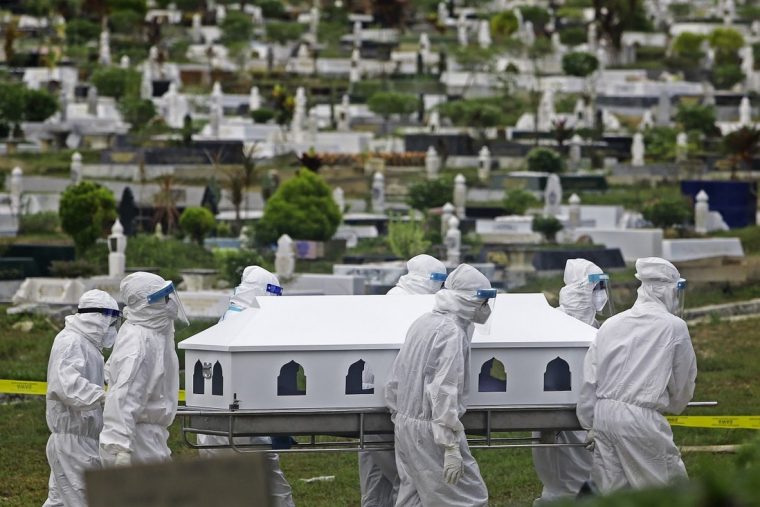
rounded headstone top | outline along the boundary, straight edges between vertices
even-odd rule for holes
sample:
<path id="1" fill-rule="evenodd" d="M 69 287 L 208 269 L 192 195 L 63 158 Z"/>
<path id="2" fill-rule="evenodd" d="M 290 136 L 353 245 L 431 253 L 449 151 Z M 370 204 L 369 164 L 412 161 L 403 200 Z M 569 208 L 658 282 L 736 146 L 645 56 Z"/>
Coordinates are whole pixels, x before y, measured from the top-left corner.
<path id="1" fill-rule="evenodd" d="M 12 171 L 12 176 L 14 176 L 19 177 L 23 175 L 23 171 L 20 167 L 16 166 Z"/>
<path id="2" fill-rule="evenodd" d="M 465 184 L 466 182 L 466 178 L 460 173 L 459 175 L 458 173 L 454 180 L 455 184 Z"/>
<path id="3" fill-rule="evenodd" d="M 454 213 L 455 209 L 456 209 L 454 205 L 452 203 L 448 202 L 444 204 L 442 208 L 444 213 L 450 213 L 448 214 Z"/>
<path id="4" fill-rule="evenodd" d="M 111 234 L 114 235 L 123 235 L 124 229 L 121 223 L 120 222 L 119 218 L 117 218 L 114 223 L 111 229 Z"/>
<path id="5" fill-rule="evenodd" d="M 571 141 L 570 139 L 571 144 L 582 144 L 583 140 L 580 135 L 576 134 L 572 136 Z"/>
<path id="6" fill-rule="evenodd" d="M 380 182 L 384 180 L 384 178 L 383 174 L 379 172 L 375 172 L 373 178 L 375 182 Z"/>
<path id="7" fill-rule="evenodd" d="M 490 151 L 488 147 L 484 145 L 480 150 L 479 154 L 480 154 L 481 157 L 490 155 Z"/>
<path id="8" fill-rule="evenodd" d="M 457 229 L 460 223 L 459 219 L 454 215 L 448 221 L 448 225 L 449 229 Z"/>
<path id="9" fill-rule="evenodd" d="M 706 202 L 710 199 L 709 198 L 708 194 L 702 189 L 703 190 L 700 190 L 696 196 L 696 200 L 699 202 Z"/>
<path id="10" fill-rule="evenodd" d="M 577 194 L 573 193 L 568 200 L 569 204 L 576 205 L 581 203 L 581 199 L 580 198 Z"/>
<path id="11" fill-rule="evenodd" d="M 429 156 L 433 156 L 437 155 L 437 151 L 434 146 L 430 145 L 428 149 L 426 155 Z"/>
<path id="12" fill-rule="evenodd" d="M 72 162 L 76 162 L 77 163 L 82 161 L 82 155 L 78 152 L 74 152 L 71 158 Z"/>
<path id="13" fill-rule="evenodd" d="M 285 248 L 289 247 L 293 244 L 293 240 L 292 239 L 289 235 L 285 234 L 283 234 L 277 241 L 278 249 L 281 248 Z"/>

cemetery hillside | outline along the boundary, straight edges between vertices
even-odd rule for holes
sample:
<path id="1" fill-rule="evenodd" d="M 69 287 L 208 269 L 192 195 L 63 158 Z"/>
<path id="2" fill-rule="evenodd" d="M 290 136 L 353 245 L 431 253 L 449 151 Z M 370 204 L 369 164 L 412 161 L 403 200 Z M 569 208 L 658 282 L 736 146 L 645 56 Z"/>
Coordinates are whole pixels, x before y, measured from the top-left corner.
<path id="1" fill-rule="evenodd" d="M 0 6 L 0 506 L 250 505 L 391 507 L 412 505 L 525 506 L 760 506 L 760 6 L 758 0 L 10 0 Z"/>

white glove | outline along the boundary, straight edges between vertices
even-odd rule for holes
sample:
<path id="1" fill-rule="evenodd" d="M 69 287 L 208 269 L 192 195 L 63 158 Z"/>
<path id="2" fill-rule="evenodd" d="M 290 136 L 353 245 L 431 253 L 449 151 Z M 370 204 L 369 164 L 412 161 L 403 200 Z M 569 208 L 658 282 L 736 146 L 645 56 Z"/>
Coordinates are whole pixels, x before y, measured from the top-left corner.
<path id="1" fill-rule="evenodd" d="M 445 481 L 449 484 L 455 484 L 459 481 L 463 474 L 463 463 L 461 454 L 458 445 L 451 446 L 446 446 L 444 455 L 443 474 Z"/>
<path id="2" fill-rule="evenodd" d="M 588 431 L 587 436 L 585 442 L 585 447 L 588 451 L 593 452 L 595 448 L 595 441 L 594 443 L 595 435 L 593 429 Z"/>
<path id="3" fill-rule="evenodd" d="M 118 467 L 131 466 L 131 454 L 128 452 L 118 452 L 115 457 L 114 466 Z"/>

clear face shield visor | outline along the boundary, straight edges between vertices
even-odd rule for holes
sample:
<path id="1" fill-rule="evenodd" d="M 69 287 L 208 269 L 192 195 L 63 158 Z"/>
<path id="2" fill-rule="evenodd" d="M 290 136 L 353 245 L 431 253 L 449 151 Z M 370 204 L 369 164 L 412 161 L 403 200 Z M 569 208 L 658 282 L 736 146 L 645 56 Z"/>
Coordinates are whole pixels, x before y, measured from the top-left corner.
<path id="1" fill-rule="evenodd" d="M 185 310 L 182 304 L 173 282 L 170 281 L 165 287 L 151 294 L 147 298 L 147 305 L 164 305 L 168 307 L 167 312 L 173 319 L 185 326 L 189 326 L 189 321 Z"/>
<path id="2" fill-rule="evenodd" d="M 675 306 L 676 310 L 676 314 L 679 318 L 683 317 L 685 305 L 685 291 L 687 287 L 687 280 L 681 277 L 676 284 L 676 301 Z"/>
<path id="3" fill-rule="evenodd" d="M 592 303 L 596 312 L 606 317 L 609 317 L 615 314 L 615 309 L 611 294 L 609 279 L 609 275 L 602 273 L 588 275 L 589 285 L 593 287 L 592 292 Z"/>
<path id="4" fill-rule="evenodd" d="M 439 290 L 444 287 L 444 283 L 447 278 L 447 273 L 434 272 L 429 274 L 429 279 L 434 286 Z"/>
<path id="5" fill-rule="evenodd" d="M 88 307 L 86 308 L 78 308 L 77 311 L 78 314 L 82 314 L 95 313 L 103 315 L 110 319 L 109 326 L 114 328 L 118 331 L 123 321 L 123 317 L 121 311 L 117 309 L 106 308 L 100 307 Z"/>
<path id="6" fill-rule="evenodd" d="M 477 311 L 476 309 L 474 322 L 476 328 L 481 335 L 490 335 L 492 318 L 491 316 L 495 310 L 496 304 L 497 289 L 478 289 L 475 294 L 475 299 L 481 303 L 481 305 Z"/>

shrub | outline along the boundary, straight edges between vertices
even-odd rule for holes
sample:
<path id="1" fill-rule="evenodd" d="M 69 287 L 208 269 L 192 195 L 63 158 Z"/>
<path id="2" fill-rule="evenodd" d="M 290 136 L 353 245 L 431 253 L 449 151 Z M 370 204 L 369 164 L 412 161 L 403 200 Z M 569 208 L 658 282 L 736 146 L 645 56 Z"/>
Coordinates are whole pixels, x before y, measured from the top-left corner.
<path id="1" fill-rule="evenodd" d="M 67 21 L 66 28 L 65 27 L 67 43 L 71 45 L 79 45 L 95 39 L 99 36 L 100 28 L 98 24 L 83 18 L 76 18 Z"/>
<path id="2" fill-rule="evenodd" d="M 550 21 L 550 13 L 545 9 L 541 7 L 528 5 L 519 6 L 523 19 L 532 23 L 537 34 L 544 32 L 545 25 Z"/>
<path id="3" fill-rule="evenodd" d="M 78 254 L 80 254 L 108 231 L 117 216 L 115 199 L 111 191 L 94 182 L 84 181 L 76 185 L 71 185 L 62 193 L 59 208 L 59 213 L 62 230 L 72 237 Z"/>
<path id="4" fill-rule="evenodd" d="M 587 41 L 587 34 L 586 30 L 581 27 L 566 27 L 559 30 L 560 41 L 564 44 L 570 46 L 574 46 L 586 43 Z"/>
<path id="5" fill-rule="evenodd" d="M 532 222 L 532 230 L 542 234 L 548 242 L 556 243 L 556 234 L 564 228 L 562 224 L 555 216 L 546 216 L 536 215 Z"/>
<path id="6" fill-rule="evenodd" d="M 179 220 L 181 229 L 193 239 L 198 245 L 203 246 L 203 239 L 215 228 L 215 219 L 213 214 L 207 209 L 203 207 L 188 207 L 183 212 Z"/>
<path id="7" fill-rule="evenodd" d="M 152 101 L 147 99 L 143 99 L 136 97 L 128 97 L 121 100 L 118 104 L 119 109 L 121 112 L 125 121 L 131 124 L 133 130 L 139 130 L 149 123 L 157 114 L 155 107 Z"/>
<path id="8" fill-rule="evenodd" d="M 264 107 L 260 107 L 260 108 L 251 112 L 250 114 L 252 118 L 255 123 L 266 123 L 274 117 L 275 113 L 272 109 Z"/>
<path id="9" fill-rule="evenodd" d="M 726 64 L 718 65 L 714 67 L 711 80 L 715 87 L 719 89 L 729 89 L 744 79 L 744 75 L 739 65 L 730 63 Z"/>
<path id="10" fill-rule="evenodd" d="M 560 155 L 552 149 L 539 147 L 531 150 L 527 157 L 527 166 L 529 171 L 556 173 L 561 173 L 564 169 L 564 162 Z"/>
<path id="11" fill-rule="evenodd" d="M 521 189 L 514 189 L 507 192 L 503 201 L 504 210 L 506 215 L 524 215 L 529 208 L 537 206 L 540 204 L 540 200 L 534 196 L 534 194 L 528 191 Z"/>
<path id="12" fill-rule="evenodd" d="M 255 232 L 256 240 L 261 244 L 272 244 L 284 233 L 295 239 L 304 240 L 327 241 L 334 235 L 341 220 L 341 212 L 333 200 L 330 188 L 319 175 L 303 169 L 298 171 L 296 177 L 283 183 L 266 203 L 263 216 L 256 225 Z"/>
<path id="13" fill-rule="evenodd" d="M 93 74 L 90 81 L 95 85 L 100 95 L 112 97 L 118 100 L 125 96 L 138 96 L 141 77 L 137 71 L 132 69 L 123 69 L 119 67 L 99 67 Z"/>
<path id="14" fill-rule="evenodd" d="M 705 39 L 705 36 L 700 34 L 689 32 L 683 32 L 677 36 L 673 42 L 672 49 L 675 55 L 686 59 L 693 60 L 691 63 L 693 64 L 704 56 L 701 47 L 702 43 Z"/>
<path id="15" fill-rule="evenodd" d="M 517 18 L 513 12 L 509 11 L 503 11 L 491 17 L 490 24 L 491 31 L 494 37 L 498 39 L 503 39 L 507 38 L 517 31 L 519 24 Z"/>
<path id="16" fill-rule="evenodd" d="M 644 218 L 649 221 L 655 226 L 664 229 L 682 226 L 691 219 L 693 210 L 686 200 L 679 198 L 672 198 L 670 199 L 661 199 L 644 206 L 642 213 Z"/>
<path id="17" fill-rule="evenodd" d="M 25 120 L 33 122 L 40 122 L 44 121 L 54 114 L 58 109 L 59 105 L 57 99 L 51 94 L 45 90 L 38 90 L 26 89 L 24 98 L 25 116 Z"/>
<path id="18" fill-rule="evenodd" d="M 676 143 L 677 131 L 669 127 L 653 127 L 648 129 L 644 133 L 644 140 L 646 147 L 646 153 L 647 157 L 655 161 L 664 161 L 674 159 L 676 154 Z"/>
<path id="19" fill-rule="evenodd" d="M 437 178 L 439 179 L 429 181 L 425 180 L 412 184 L 409 190 L 407 198 L 407 203 L 413 208 L 424 212 L 431 208 L 440 207 L 453 199 L 453 181 L 449 178 Z"/>
<path id="20" fill-rule="evenodd" d="M 222 31 L 222 42 L 227 45 L 231 45 L 236 43 L 249 41 L 253 34 L 253 22 L 249 16 L 239 11 L 231 11 L 226 16 L 220 27 Z"/>
<path id="21" fill-rule="evenodd" d="M 19 219 L 19 234 L 53 234 L 59 231 L 60 226 L 60 222 L 58 214 L 54 212 L 42 212 L 34 214 L 21 215 Z"/>
<path id="22" fill-rule="evenodd" d="M 425 239 L 425 232 L 420 222 L 410 217 L 408 221 L 393 220 L 389 222 L 388 237 L 388 242 L 392 252 L 398 257 L 408 259 L 419 254 L 425 253 L 432 243 Z"/>
<path id="23" fill-rule="evenodd" d="M 708 36 L 708 40 L 711 47 L 716 50 L 718 59 L 734 56 L 744 45 L 745 41 L 741 33 L 734 29 L 730 28 L 717 28 Z"/>
<path id="24" fill-rule="evenodd" d="M 296 40 L 301 36 L 305 29 L 305 27 L 299 24 L 288 22 L 268 22 L 266 26 L 266 33 L 269 41 L 283 44 L 288 42 Z"/>
<path id="25" fill-rule="evenodd" d="M 675 118 L 683 127 L 684 131 L 699 131 L 709 136 L 719 134 L 720 132 L 715 125 L 716 119 L 714 107 L 696 103 L 694 104 L 685 104 L 679 105 Z"/>
<path id="26" fill-rule="evenodd" d="M 185 243 L 172 237 L 161 240 L 151 235 L 138 235 L 128 239 L 126 254 L 130 266 L 153 267 L 159 267 L 158 274 L 168 280 L 172 280 L 178 283 L 181 277 L 180 270 L 194 268 L 203 268 L 212 269 L 216 267 L 213 254 L 204 248 L 192 243 Z"/>
<path id="27" fill-rule="evenodd" d="M 79 259 L 80 260 L 68 261 L 51 261 L 50 274 L 54 277 L 69 278 L 90 277 L 98 274 L 95 266 L 89 260 Z"/>
<path id="28" fill-rule="evenodd" d="M 118 10 L 111 13 L 109 17 L 109 23 L 113 31 L 120 34 L 129 34 L 134 33 L 136 27 L 138 27 L 142 24 L 143 16 L 138 12 L 130 10 Z"/>
<path id="29" fill-rule="evenodd" d="M 598 61 L 596 57 L 590 53 L 580 52 L 572 52 L 563 56 L 562 61 L 562 66 L 563 70 L 566 74 L 578 77 L 586 77 L 594 72 L 598 67 Z"/>
<path id="30" fill-rule="evenodd" d="M 232 286 L 239 286 L 244 268 L 251 265 L 258 265 L 264 267 L 264 260 L 262 256 L 255 251 L 241 248 L 237 250 L 229 249 L 214 249 L 213 256 L 216 268 L 219 272 L 219 278 L 228 282 Z"/>

